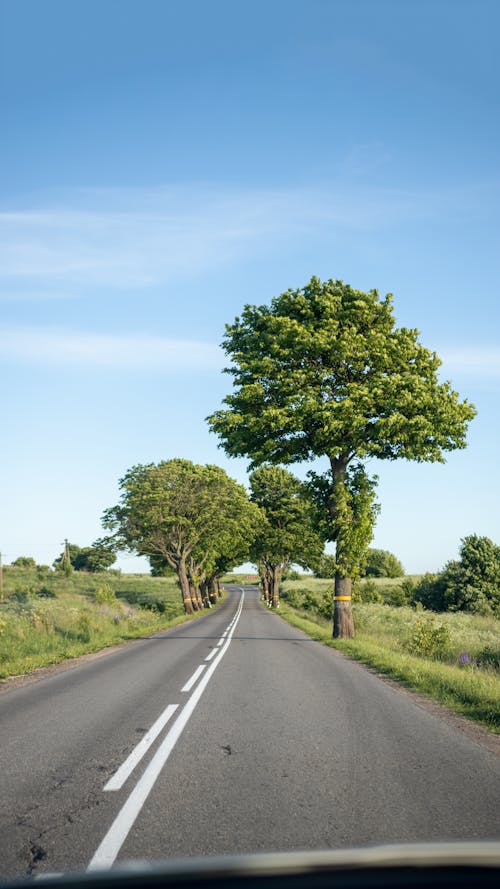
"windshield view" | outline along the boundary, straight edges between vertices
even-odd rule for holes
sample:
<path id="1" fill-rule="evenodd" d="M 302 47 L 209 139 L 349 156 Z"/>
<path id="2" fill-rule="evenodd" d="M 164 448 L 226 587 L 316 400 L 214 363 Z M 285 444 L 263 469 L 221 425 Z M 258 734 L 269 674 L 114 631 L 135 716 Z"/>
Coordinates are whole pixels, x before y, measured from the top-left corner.
<path id="1" fill-rule="evenodd" d="M 238 856 L 285 852 L 284 859 L 239 859 L 239 866 L 307 869 L 293 853 L 314 853 L 307 866 L 375 866 L 375 854 L 422 865 L 438 858 L 459 873 L 468 856 L 500 868 L 500 485 L 498 467 L 500 365 L 498 287 L 499 128 L 498 109 L 500 6 L 493 0 L 275 0 L 235 3 L 228 0 L 0 0 L 1 142 L 0 380 L 2 398 L 0 548 L 0 883 L 120 872 L 143 876 L 155 865 L 189 860 L 199 875 Z"/>

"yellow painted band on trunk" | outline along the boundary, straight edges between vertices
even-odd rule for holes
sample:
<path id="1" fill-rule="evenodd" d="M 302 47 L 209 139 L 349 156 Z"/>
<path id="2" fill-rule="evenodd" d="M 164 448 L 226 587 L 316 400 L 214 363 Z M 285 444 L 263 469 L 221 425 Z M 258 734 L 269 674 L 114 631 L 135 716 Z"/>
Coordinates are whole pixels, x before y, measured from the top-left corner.
<path id="1" fill-rule="evenodd" d="M 334 596 L 334 601 L 350 601 L 352 598 L 352 596 L 348 595 L 350 596 L 345 595 L 347 596 Z"/>

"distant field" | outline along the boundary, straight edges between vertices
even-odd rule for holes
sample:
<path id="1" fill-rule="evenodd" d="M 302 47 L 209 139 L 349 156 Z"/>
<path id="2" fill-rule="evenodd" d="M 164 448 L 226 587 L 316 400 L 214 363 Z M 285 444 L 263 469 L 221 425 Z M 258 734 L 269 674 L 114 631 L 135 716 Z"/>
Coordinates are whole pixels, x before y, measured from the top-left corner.
<path id="1" fill-rule="evenodd" d="M 397 607 L 376 603 L 352 603 L 357 637 L 352 640 L 332 640 L 332 620 L 320 614 L 322 597 L 331 592 L 333 581 L 303 577 L 299 580 L 287 581 L 283 584 L 284 592 L 297 605 L 302 595 L 309 607 L 294 607 L 284 598 L 279 614 L 314 638 L 397 679 L 412 689 L 426 693 L 461 713 L 482 723 L 491 730 L 500 731 L 500 621 L 494 618 L 465 613 L 433 613 L 409 607 Z M 375 581 L 379 586 L 400 584 L 400 579 L 390 580 L 381 578 Z M 308 601 L 304 589 L 309 589 L 311 596 Z"/>
<path id="2" fill-rule="evenodd" d="M 175 577 L 155 578 L 148 575 L 91 574 L 76 571 L 67 577 L 62 573 L 10 568 L 4 570 L 4 598 L 0 602 L 0 680 L 119 643 L 131 639 L 150 634 L 189 619 L 184 613 L 180 591 Z"/>

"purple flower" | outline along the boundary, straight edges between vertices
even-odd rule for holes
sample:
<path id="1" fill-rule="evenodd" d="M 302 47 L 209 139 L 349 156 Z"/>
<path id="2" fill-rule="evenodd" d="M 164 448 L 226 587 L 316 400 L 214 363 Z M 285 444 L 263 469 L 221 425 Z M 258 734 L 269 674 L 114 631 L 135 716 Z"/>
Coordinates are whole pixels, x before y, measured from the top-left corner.
<path id="1" fill-rule="evenodd" d="M 460 665 L 464 666 L 470 664 L 470 658 L 468 653 L 466 652 L 462 652 L 459 656 L 459 661 Z"/>

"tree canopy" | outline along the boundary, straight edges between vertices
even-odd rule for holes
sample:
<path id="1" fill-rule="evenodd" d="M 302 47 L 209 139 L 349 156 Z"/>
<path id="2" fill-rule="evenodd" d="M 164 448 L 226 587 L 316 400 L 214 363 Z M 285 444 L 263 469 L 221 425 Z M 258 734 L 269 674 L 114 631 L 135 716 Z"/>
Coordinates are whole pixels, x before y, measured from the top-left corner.
<path id="1" fill-rule="evenodd" d="M 404 576 L 404 570 L 401 563 L 394 554 L 386 550 L 372 548 L 368 548 L 366 555 L 364 567 L 362 572 L 365 576 L 395 578 Z"/>
<path id="2" fill-rule="evenodd" d="M 231 560 L 235 564 L 247 556 L 259 516 L 257 507 L 251 503 L 244 488 L 232 479 L 219 467 L 212 465 L 201 466 L 184 459 L 174 459 L 156 464 L 136 465 L 120 480 L 121 502 L 106 511 L 103 518 L 104 527 L 114 532 L 115 547 L 129 549 L 152 558 L 153 567 L 158 571 L 164 561 L 174 570 L 178 577 L 186 612 L 196 610 L 201 604 L 200 585 L 215 577 L 222 561 L 230 567 Z"/>
<path id="3" fill-rule="evenodd" d="M 312 509 L 306 488 L 292 473 L 281 467 L 265 465 L 253 471 L 250 477 L 251 498 L 262 509 L 263 517 L 251 549 L 251 558 L 257 564 L 268 603 L 273 607 L 279 607 L 279 586 L 283 571 L 287 569 L 292 561 L 304 567 L 309 567 L 318 561 L 323 550 L 323 541 L 312 525 Z"/>
<path id="4" fill-rule="evenodd" d="M 224 400 L 224 406 L 209 417 L 211 429 L 218 434 L 228 455 L 249 457 L 254 468 L 264 463 L 285 464 L 326 458 L 330 467 L 323 477 L 329 488 L 328 505 L 329 539 L 335 541 L 337 570 L 335 585 L 334 635 L 353 635 L 350 580 L 356 549 L 367 546 L 374 517 L 373 480 L 369 479 L 363 462 L 369 458 L 444 462 L 444 453 L 466 445 L 466 428 L 476 409 L 438 377 L 440 358 L 420 343 L 417 330 L 396 326 L 391 295 L 381 298 L 376 290 L 361 292 L 340 281 L 312 279 L 304 288 L 286 291 L 267 305 L 247 305 L 232 325 L 228 325 L 222 347 L 233 362 L 226 371 L 233 376 L 234 390 Z"/>
<path id="5" fill-rule="evenodd" d="M 462 539 L 459 554 L 459 559 L 448 562 L 441 573 L 434 577 L 427 576 L 418 584 L 414 594 L 415 601 L 419 601 L 427 608 L 437 611 L 467 611 L 485 614 L 500 614 L 500 547 L 487 537 L 472 534 Z"/>

